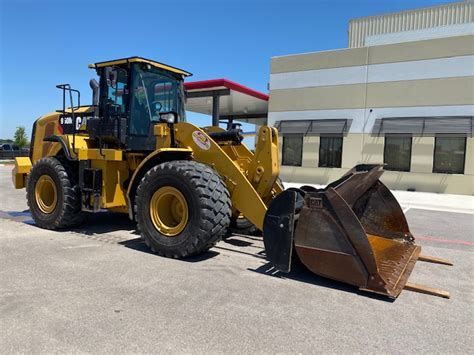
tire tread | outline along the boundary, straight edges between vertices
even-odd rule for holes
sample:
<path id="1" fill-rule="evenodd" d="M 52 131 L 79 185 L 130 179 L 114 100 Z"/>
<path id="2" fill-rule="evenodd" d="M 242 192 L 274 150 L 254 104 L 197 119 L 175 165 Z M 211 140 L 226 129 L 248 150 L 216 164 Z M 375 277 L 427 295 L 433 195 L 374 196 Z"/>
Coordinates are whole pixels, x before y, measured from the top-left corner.
<path id="1" fill-rule="evenodd" d="M 63 204 L 59 214 L 54 221 L 47 223 L 41 220 L 33 212 L 32 215 L 37 225 L 43 228 L 52 230 L 70 228 L 80 225 L 84 220 L 84 214 L 81 210 L 80 189 L 77 181 L 77 177 L 71 164 L 65 159 L 58 157 L 44 157 L 35 162 L 29 175 L 26 186 L 28 208 L 32 211 L 34 200 L 34 186 L 30 186 L 30 180 L 31 174 L 42 166 L 47 166 L 53 169 L 59 178 L 63 193 Z"/>
<path id="2" fill-rule="evenodd" d="M 172 252 L 158 248 L 155 246 L 153 241 L 148 238 L 147 233 L 143 233 L 146 227 L 143 225 L 143 221 L 137 216 L 137 226 L 146 245 L 155 253 L 162 256 L 176 258 L 182 258 L 199 254 L 206 251 L 212 247 L 225 236 L 230 225 L 231 211 L 231 201 L 229 192 L 221 178 L 213 169 L 206 165 L 198 162 L 185 160 L 181 161 L 178 160 L 164 163 L 157 165 L 148 171 L 142 179 L 137 189 L 134 210 L 135 214 L 139 213 L 138 205 L 145 202 L 143 196 L 149 182 L 158 174 L 165 174 L 170 171 L 174 171 L 180 174 L 191 184 L 198 195 L 201 205 L 201 220 L 195 231 L 195 238 L 191 238 L 189 243 L 185 244 L 182 249 Z"/>

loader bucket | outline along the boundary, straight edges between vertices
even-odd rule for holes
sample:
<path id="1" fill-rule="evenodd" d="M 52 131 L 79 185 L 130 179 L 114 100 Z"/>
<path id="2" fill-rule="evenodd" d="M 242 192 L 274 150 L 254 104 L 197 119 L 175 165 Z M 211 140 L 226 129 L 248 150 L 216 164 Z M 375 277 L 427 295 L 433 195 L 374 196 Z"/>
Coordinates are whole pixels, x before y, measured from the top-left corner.
<path id="1" fill-rule="evenodd" d="M 324 189 L 313 189 L 309 188 L 286 190 L 276 197 L 270 205 L 265 218 L 263 234 L 268 260 L 272 262 L 278 270 L 287 272 L 291 269 L 292 247 L 305 266 L 315 274 L 356 286 L 361 289 L 396 298 L 404 287 L 419 255 L 421 247 L 415 245 L 402 209 L 390 191 L 379 179 L 383 172 L 382 165 L 358 165 L 338 180 L 329 185 Z"/>

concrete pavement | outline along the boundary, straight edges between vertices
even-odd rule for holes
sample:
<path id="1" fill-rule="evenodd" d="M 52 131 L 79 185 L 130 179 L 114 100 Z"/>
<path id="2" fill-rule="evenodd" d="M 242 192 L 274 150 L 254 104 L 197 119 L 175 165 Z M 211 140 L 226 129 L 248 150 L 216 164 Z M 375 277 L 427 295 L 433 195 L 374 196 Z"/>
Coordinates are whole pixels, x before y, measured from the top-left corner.
<path id="1" fill-rule="evenodd" d="M 314 276 L 303 270 L 297 270 L 288 275 L 274 273 L 262 255 L 263 245 L 259 237 L 233 236 L 202 256 L 183 261 L 163 258 L 151 254 L 139 240 L 133 225 L 126 216 L 103 213 L 91 217 L 83 227 L 71 231 L 57 232 L 43 230 L 34 226 L 26 209 L 24 190 L 12 190 L 10 183 L 10 167 L 0 167 L 0 300 L 0 351 L 4 353 L 25 352 L 112 352 L 121 353 L 140 352 L 231 353 L 254 352 L 265 353 L 364 352 L 413 352 L 464 353 L 472 351 L 473 337 L 473 227 L 470 215 L 413 209 L 406 213 L 414 234 L 427 238 L 418 240 L 426 254 L 452 259 L 454 267 L 422 263 L 416 265 L 410 281 L 448 289 L 453 296 L 450 300 L 404 291 L 398 299 L 391 302 L 342 284 Z"/>

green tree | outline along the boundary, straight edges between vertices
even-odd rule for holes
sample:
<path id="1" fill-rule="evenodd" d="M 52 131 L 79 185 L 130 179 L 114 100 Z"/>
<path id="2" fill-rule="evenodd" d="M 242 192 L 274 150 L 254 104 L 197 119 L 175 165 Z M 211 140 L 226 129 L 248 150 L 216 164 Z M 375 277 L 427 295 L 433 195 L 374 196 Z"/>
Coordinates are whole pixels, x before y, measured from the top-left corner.
<path id="1" fill-rule="evenodd" d="M 15 132 L 14 135 L 14 144 L 21 148 L 22 148 L 28 145 L 28 139 L 26 133 L 25 127 L 21 126 L 19 127 L 17 127 Z"/>

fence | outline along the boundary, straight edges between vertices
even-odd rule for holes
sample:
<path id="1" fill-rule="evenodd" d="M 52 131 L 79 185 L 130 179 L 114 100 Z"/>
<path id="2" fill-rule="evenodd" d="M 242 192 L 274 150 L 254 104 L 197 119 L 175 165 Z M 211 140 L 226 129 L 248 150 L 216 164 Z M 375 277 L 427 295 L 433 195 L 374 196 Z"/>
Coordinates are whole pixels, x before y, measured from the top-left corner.
<path id="1" fill-rule="evenodd" d="M 10 159 L 14 159 L 16 157 L 28 157 L 29 155 L 29 151 L 27 150 L 8 150 L 4 151 L 0 150 L 0 160 Z"/>

